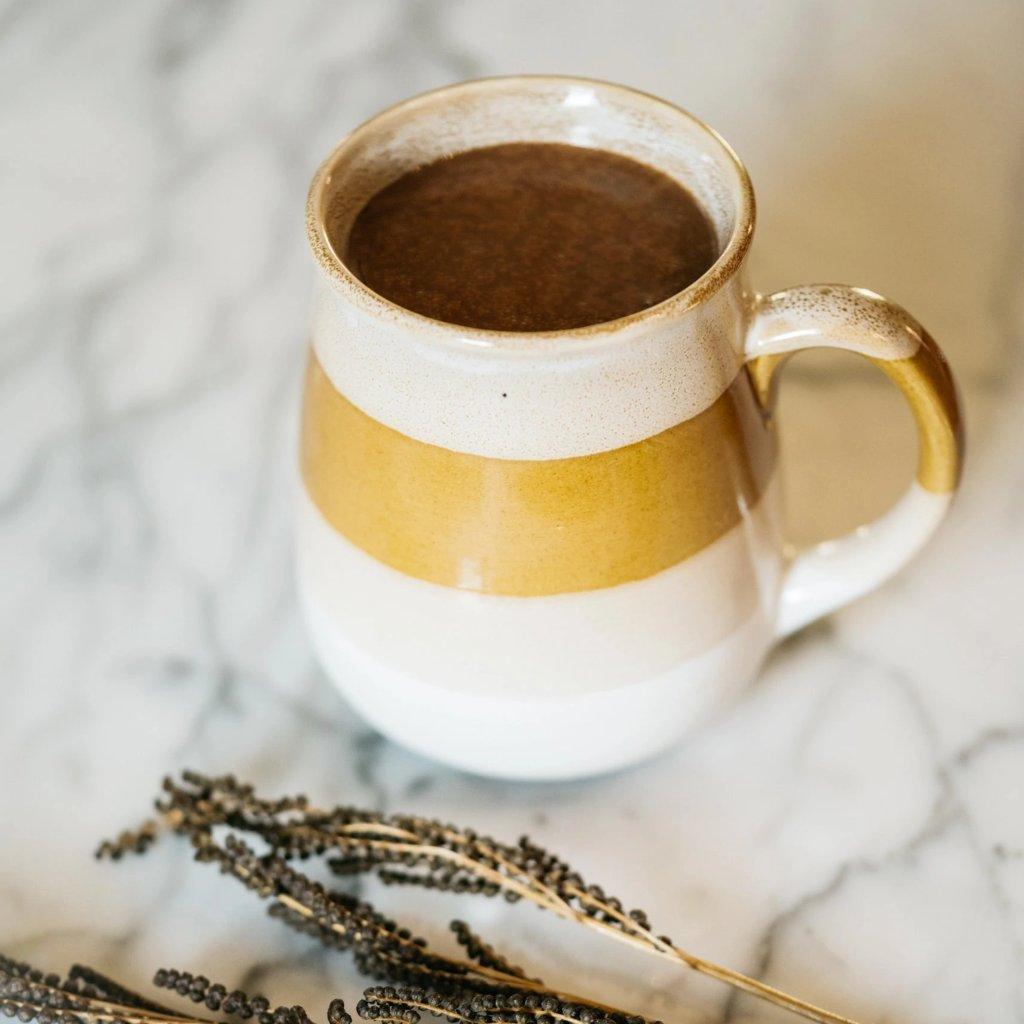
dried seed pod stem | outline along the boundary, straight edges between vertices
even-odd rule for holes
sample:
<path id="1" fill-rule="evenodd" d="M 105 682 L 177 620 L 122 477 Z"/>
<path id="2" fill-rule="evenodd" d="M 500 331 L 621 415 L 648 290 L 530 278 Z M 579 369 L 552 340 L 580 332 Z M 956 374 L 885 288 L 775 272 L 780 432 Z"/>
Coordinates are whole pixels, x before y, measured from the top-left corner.
<path id="1" fill-rule="evenodd" d="M 266 862 L 323 857 L 339 875 L 374 873 L 385 883 L 415 885 L 446 891 L 503 897 L 511 903 L 523 900 L 645 952 L 682 965 L 819 1024 L 854 1024 L 850 1020 L 783 992 L 763 982 L 687 952 L 652 930 L 645 912 L 625 909 L 619 900 L 586 881 L 563 860 L 524 837 L 516 844 L 505 844 L 470 830 L 411 815 L 388 815 L 341 805 L 327 811 L 311 807 L 305 796 L 268 800 L 257 797 L 253 787 L 228 776 L 210 777 L 187 771 L 179 780 L 165 779 L 156 807 L 166 828 L 190 837 L 195 845 L 220 825 L 261 838 L 273 852 Z M 98 854 L 116 857 L 129 850 L 145 849 L 152 839 L 137 843 L 132 832 L 100 848 Z M 486 958 L 476 963 L 459 965 L 468 977 L 478 975 L 495 982 L 486 972 L 496 969 Z M 504 969 L 498 971 L 513 987 L 532 988 L 528 980 Z M 249 887 L 282 900 L 271 879 Z M 294 892 L 289 896 L 317 916 Z"/>
<path id="2" fill-rule="evenodd" d="M 515 989 L 555 996 L 605 1012 L 619 1012 L 604 1004 L 575 994 L 550 991 L 541 980 L 528 977 L 473 935 L 483 959 L 462 960 L 433 951 L 425 940 L 396 925 L 369 904 L 320 886 L 273 853 L 257 857 L 248 845 L 231 835 L 220 845 L 207 830 L 199 829 L 191 837 L 197 860 L 217 863 L 223 873 L 229 874 L 271 902 L 272 915 L 311 933 L 336 949 L 353 949 L 358 967 L 366 974 L 384 980 L 420 983 L 444 990 Z"/>
<path id="3" fill-rule="evenodd" d="M 169 1010 L 88 967 L 76 964 L 64 979 L 55 974 L 45 974 L 25 963 L 0 955 L 0 1015 L 18 1020 L 23 1024 L 190 1024 L 217 1024 L 209 1018 Z M 255 1024 L 313 1024 L 302 1006 L 272 1008 L 268 1000 L 261 996 L 251 997 L 241 990 L 229 991 L 226 986 L 210 982 L 207 978 L 174 969 L 162 969 L 155 973 L 154 984 L 215 1012 L 255 1020 Z M 328 1024 L 352 1024 L 342 1002 L 335 999 L 329 1009 Z"/>
<path id="4" fill-rule="evenodd" d="M 358 1014 L 368 1020 L 394 1022 L 398 1024 L 415 1024 L 422 1011 L 458 1024 L 662 1024 L 657 1021 L 648 1023 L 644 1018 L 611 1011 L 605 1015 L 590 1006 L 559 999 L 551 994 L 544 996 L 500 993 L 451 995 L 422 988 L 385 986 L 367 989 L 357 1008 Z"/>

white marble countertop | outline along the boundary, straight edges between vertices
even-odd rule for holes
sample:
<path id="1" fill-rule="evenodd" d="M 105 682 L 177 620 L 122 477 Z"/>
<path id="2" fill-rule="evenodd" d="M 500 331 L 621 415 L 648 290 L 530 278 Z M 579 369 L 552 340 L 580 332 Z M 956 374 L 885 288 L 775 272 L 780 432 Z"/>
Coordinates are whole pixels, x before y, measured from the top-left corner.
<path id="1" fill-rule="evenodd" d="M 1003 1024 L 1024 1019 L 1024 414 L 1021 358 L 1024 312 L 1024 8 L 1015 3 L 943 4 L 923 2 L 708 4 L 660 2 L 268 3 L 7 3 L 0 5 L 0 437 L 0 736 L 0 947 L 57 969 L 78 958 L 139 983 L 160 963 L 200 969 L 318 1009 L 329 994 L 358 991 L 350 960 L 282 930 L 245 894 L 195 866 L 175 843 L 119 869 L 90 860 L 94 840 L 142 816 L 163 773 L 185 766 L 236 771 L 273 790 L 307 789 L 319 800 L 432 813 L 511 838 L 527 830 L 654 919 L 684 946 L 868 1022 Z M 469 780 L 384 743 L 349 713 L 313 663 L 293 594 L 289 528 L 296 407 L 311 271 L 302 231 L 302 201 L 311 169 L 344 130 L 386 103 L 448 80 L 518 70 L 552 70 L 621 80 L 678 101 L 716 125 L 747 160 L 760 196 L 754 280 L 766 290 L 808 280 L 844 280 L 877 288 L 916 312 L 946 348 L 963 387 L 969 431 L 969 466 L 962 498 L 936 543 L 893 584 L 785 644 L 738 710 L 676 753 L 628 774 L 579 785 L 525 786 Z M 782 399 L 794 534 L 805 537 L 878 512 L 910 473 L 912 434 L 898 399 L 865 368 L 838 356 L 796 362 Z M 387 892 L 381 902 L 433 934 L 458 912 L 551 977 L 675 1022 L 777 1019 L 716 985 L 647 965 L 524 908 Z"/>

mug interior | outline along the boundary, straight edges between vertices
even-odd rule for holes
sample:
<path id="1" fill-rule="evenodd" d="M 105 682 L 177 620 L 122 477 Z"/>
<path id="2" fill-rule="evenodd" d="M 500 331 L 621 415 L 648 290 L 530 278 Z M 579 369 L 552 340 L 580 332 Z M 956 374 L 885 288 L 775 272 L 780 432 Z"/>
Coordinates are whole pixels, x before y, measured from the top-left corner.
<path id="1" fill-rule="evenodd" d="M 576 78 L 524 76 L 481 80 L 448 87 L 407 100 L 375 116 L 344 139 L 316 173 L 309 196 L 308 227 L 313 249 L 329 276 L 352 288 L 365 289 L 344 264 L 345 242 L 358 213 L 373 195 L 408 171 L 445 156 L 477 148 L 511 142 L 554 142 L 604 149 L 641 162 L 664 173 L 693 193 L 713 224 L 719 248 L 718 260 L 702 277 L 659 307 L 691 292 L 700 296 L 729 276 L 743 257 L 753 226 L 753 194 L 744 168 L 727 144 L 711 128 L 672 104 L 622 86 Z M 621 319 L 641 317 L 658 306 Z"/>

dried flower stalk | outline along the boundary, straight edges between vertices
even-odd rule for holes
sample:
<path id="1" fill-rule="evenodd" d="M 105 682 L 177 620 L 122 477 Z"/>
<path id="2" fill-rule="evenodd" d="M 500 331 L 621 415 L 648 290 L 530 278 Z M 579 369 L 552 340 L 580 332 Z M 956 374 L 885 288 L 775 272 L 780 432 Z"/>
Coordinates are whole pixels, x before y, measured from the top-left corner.
<path id="1" fill-rule="evenodd" d="M 75 965 L 64 979 L 0 955 L 0 1015 L 28 1024 L 216 1024 L 215 1020 L 171 1010 L 132 991 L 89 968 Z M 399 988 L 385 986 L 366 989 L 357 1009 L 363 1020 L 407 1024 L 417 1024 L 423 1011 L 456 1024 L 643 1024 L 642 1019 L 619 1014 L 605 1015 L 585 1005 L 531 993 L 458 991 L 448 992 L 405 986 Z M 269 999 L 208 981 L 207 977 L 173 969 L 158 969 L 152 983 L 212 1012 L 259 1024 L 313 1024 L 303 1006 L 272 1008 Z M 334 998 L 328 1006 L 327 1024 L 353 1024 L 342 1000 Z"/>
<path id="2" fill-rule="evenodd" d="M 266 800 L 230 775 L 215 778 L 184 771 L 179 782 L 168 778 L 156 803 L 159 819 L 102 845 L 97 854 L 115 859 L 128 852 L 142 852 L 155 840 L 158 824 L 191 840 L 199 861 L 213 861 L 277 906 L 276 916 L 314 931 L 329 943 L 355 949 L 358 966 L 373 976 L 443 991 L 446 984 L 470 988 L 497 984 L 542 992 L 543 986 L 526 978 L 520 970 L 481 951 L 471 964 L 426 953 L 422 940 L 398 939 L 382 944 L 348 941 L 353 920 L 365 918 L 366 910 L 338 910 L 347 897 L 329 892 L 289 866 L 289 861 L 320 857 L 339 875 L 373 873 L 384 882 L 503 898 L 512 903 L 523 900 L 655 956 L 680 964 L 820 1024 L 855 1024 L 851 1021 L 754 979 L 679 949 L 668 936 L 655 934 L 644 911 L 625 909 L 621 901 L 585 880 L 563 860 L 523 836 L 514 846 L 467 829 L 411 815 L 387 815 L 346 806 L 323 810 L 311 807 L 303 795 Z M 222 827 L 260 838 L 271 852 L 261 856 L 232 834 L 221 847 L 213 838 L 213 829 Z M 552 998 L 598 1011 L 620 1012 L 562 993 L 548 993 Z M 393 1000 L 395 1012 L 412 1013 L 419 1008 Z M 409 944 L 419 944 L 420 953 L 413 953 Z"/>
<path id="3" fill-rule="evenodd" d="M 88 967 L 75 964 L 64 978 L 52 973 L 46 974 L 28 964 L 0 955 L 0 1015 L 27 1024 L 216 1024 L 211 1019 L 167 1008 L 127 988 Z M 212 1011 L 261 1024 L 314 1024 L 302 1006 L 272 1008 L 269 1000 L 259 995 L 251 997 L 241 990 L 232 991 L 203 977 L 172 969 L 162 969 L 155 974 L 154 983 Z M 328 1011 L 328 1024 L 353 1024 L 341 1000 L 333 1000 Z"/>

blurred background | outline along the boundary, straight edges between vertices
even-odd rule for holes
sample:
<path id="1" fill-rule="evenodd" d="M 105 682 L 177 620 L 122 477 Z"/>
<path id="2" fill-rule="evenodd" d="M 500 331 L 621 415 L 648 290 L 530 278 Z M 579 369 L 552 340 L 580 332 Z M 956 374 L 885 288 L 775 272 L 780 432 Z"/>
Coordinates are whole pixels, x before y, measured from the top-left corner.
<path id="1" fill-rule="evenodd" d="M 963 390 L 969 439 L 964 496 L 920 568 L 778 654 L 740 732 L 718 734 L 660 770 L 681 801 L 690 799 L 681 767 L 713 789 L 741 750 L 767 819 L 800 820 L 781 841 L 761 825 L 745 833 L 694 792 L 687 833 L 653 815 L 643 826 L 691 879 L 671 895 L 713 955 L 804 980 L 822 948 L 803 932 L 773 948 L 773 916 L 864 857 L 886 857 L 873 812 L 908 779 L 929 779 L 891 815 L 891 847 L 915 853 L 906 822 L 944 799 L 987 799 L 972 853 L 913 888 L 881 892 L 894 908 L 909 890 L 920 912 L 955 892 L 963 912 L 935 929 L 975 936 L 972 949 L 938 954 L 915 973 L 864 993 L 859 967 L 818 987 L 905 1022 L 927 991 L 932 1020 L 1004 1021 L 1024 1014 L 1024 860 L 990 851 L 1024 849 L 1021 744 L 989 776 L 971 749 L 1024 735 L 1024 653 L 1019 624 L 1024 458 L 1021 370 L 1024 306 L 1024 6 L 1017 0 L 965 3 L 922 0 L 699 2 L 692 0 L 338 0 L 241 3 L 227 0 L 6 0 L 0 6 L 0 691 L 7 752 L 0 757 L 0 937 L 64 956 L 97 922 L 95 898 L 54 881 L 72 879 L 94 836 L 123 825 L 128 804 L 142 810 L 159 774 L 178 764 L 215 762 L 221 753 L 283 785 L 346 785 L 365 803 L 428 802 L 431 778 L 483 818 L 515 806 L 543 832 L 550 800 L 576 836 L 609 799 L 633 822 L 642 801 L 626 782 L 597 794 L 473 787 L 394 752 L 345 716 L 312 661 L 294 604 L 290 540 L 297 404 L 312 275 L 302 211 L 310 174 L 341 135 L 385 105 L 428 88 L 470 77 L 533 70 L 613 79 L 666 97 L 713 124 L 749 166 L 760 206 L 750 279 L 763 292 L 806 281 L 852 282 L 879 291 L 913 311 L 945 349 Z M 800 355 L 783 376 L 781 417 L 791 536 L 803 542 L 843 530 L 883 511 L 913 474 L 914 431 L 901 399 L 879 374 L 850 355 Z M 810 708 L 830 672 L 876 702 L 861 715 L 838 703 L 853 733 L 817 760 L 748 721 L 774 700 Z M 98 957 L 109 966 L 165 948 L 116 881 L 102 883 L 110 938 Z M 846 942 L 856 909 L 821 926 L 843 952 L 827 963 L 888 968 L 867 934 Z M 904 688 L 920 742 L 886 741 L 888 723 L 905 720 L 887 684 Z M 897 909 L 885 928 L 912 943 L 919 930 Z M 730 884 L 709 881 L 727 845 Z M 161 875 L 165 895 L 185 870 L 177 860 Z M 212 912 L 196 899 L 187 911 L 211 927 Z M 724 899 L 724 917 L 710 918 L 710 892 Z M 737 1019 L 729 1001 L 714 1019 Z"/>

